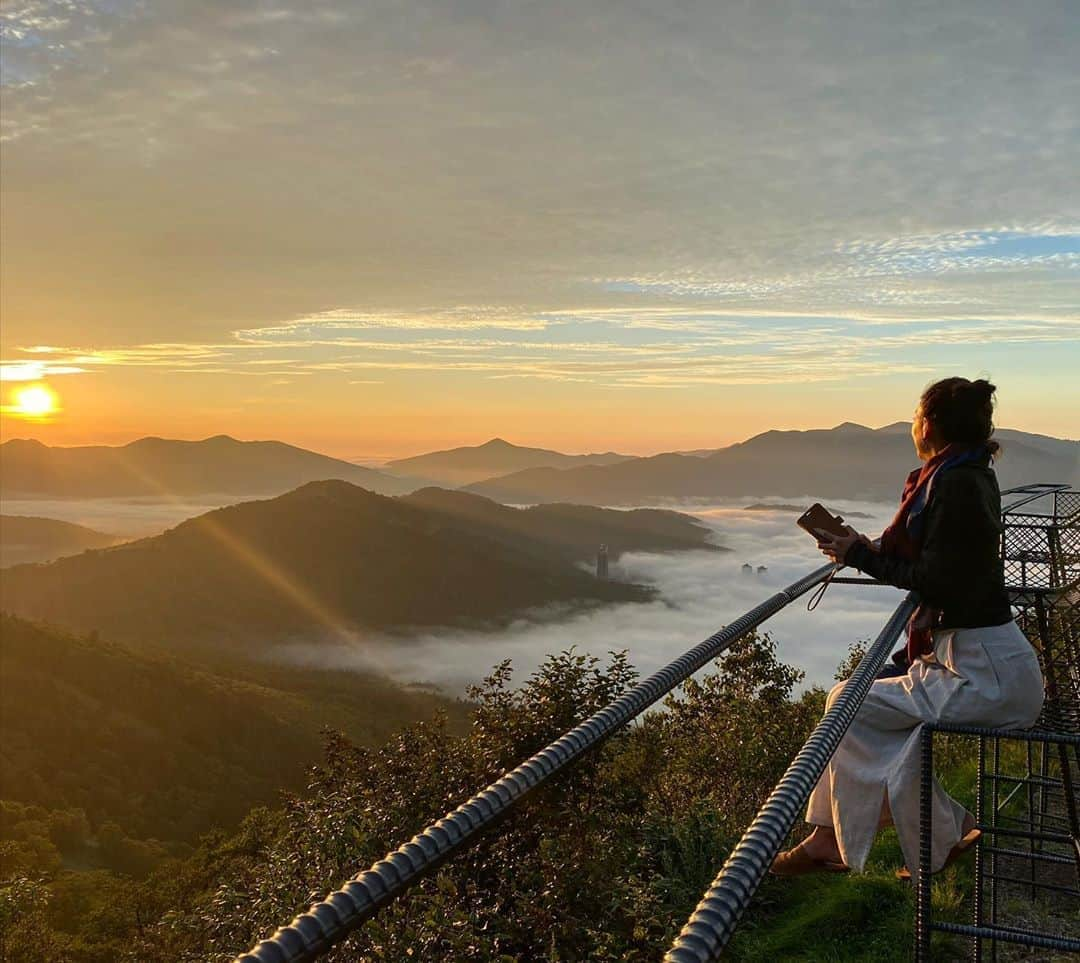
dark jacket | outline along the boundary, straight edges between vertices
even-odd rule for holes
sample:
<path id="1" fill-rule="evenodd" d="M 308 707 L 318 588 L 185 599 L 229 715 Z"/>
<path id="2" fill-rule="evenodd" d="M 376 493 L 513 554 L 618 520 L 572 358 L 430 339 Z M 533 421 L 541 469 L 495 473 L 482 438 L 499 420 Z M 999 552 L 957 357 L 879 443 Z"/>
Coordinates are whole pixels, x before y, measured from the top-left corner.
<path id="1" fill-rule="evenodd" d="M 1005 589 L 1000 544 L 1002 530 L 1000 490 L 993 469 L 975 462 L 958 465 L 940 474 L 934 483 L 924 523 L 922 547 L 917 561 L 910 561 L 876 552 L 856 541 L 845 556 L 845 563 L 876 579 L 900 588 L 917 591 L 925 603 L 942 610 L 940 628 L 964 628 L 998 625 L 1008 622 L 1013 616 Z"/>

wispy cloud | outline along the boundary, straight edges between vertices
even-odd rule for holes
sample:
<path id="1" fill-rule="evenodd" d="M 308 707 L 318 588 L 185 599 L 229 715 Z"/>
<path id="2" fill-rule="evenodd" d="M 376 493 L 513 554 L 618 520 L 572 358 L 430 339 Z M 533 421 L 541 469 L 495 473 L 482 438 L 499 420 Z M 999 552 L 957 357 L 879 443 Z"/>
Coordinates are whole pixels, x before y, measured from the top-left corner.
<path id="1" fill-rule="evenodd" d="M 943 321 L 906 320 L 890 326 L 842 317 L 734 316 L 696 308 L 676 309 L 570 310 L 529 315 L 473 316 L 469 310 L 411 315 L 363 315 L 354 325 L 351 312 L 333 312 L 287 324 L 237 330 L 234 340 L 202 344 L 166 343 L 95 349 L 36 346 L 28 350 L 52 355 L 49 362 L 18 363 L 19 370 L 84 371 L 120 367 L 165 368 L 177 373 L 261 377 L 275 383 L 300 375 L 353 375 L 348 383 L 381 383 L 396 372 L 467 373 L 491 380 L 529 379 L 619 387 L 656 388 L 708 384 L 818 383 L 934 369 L 917 355 L 897 358 L 895 351 L 955 344 L 1080 343 L 1080 320 L 978 319 Z M 474 319 L 448 327 L 445 316 Z M 381 376 L 356 380 L 361 372 Z"/>
<path id="2" fill-rule="evenodd" d="M 42 362 L 0 362 L 0 381 L 35 381 L 54 376 L 86 373 L 89 369 L 82 367 L 64 364 L 54 364 Z"/>
<path id="3" fill-rule="evenodd" d="M 810 311 L 855 315 L 874 309 L 883 320 L 921 320 L 945 313 L 952 316 L 1012 317 L 1031 304 L 1031 289 L 1037 285 L 1044 301 L 1056 282 L 1064 301 L 1042 305 L 1047 320 L 1080 318 L 1080 226 L 1071 223 L 1037 225 L 1026 228 L 976 230 L 873 239 L 858 239 L 837 243 L 831 253 L 822 252 L 812 270 L 746 279 L 710 277 L 700 273 L 597 279 L 606 290 L 620 293 L 703 299 L 738 305 L 767 304 L 774 310 L 789 304 Z"/>
<path id="4" fill-rule="evenodd" d="M 966 0 L 913 10 L 890 4 L 691 4 L 662 9 L 608 0 L 582 5 L 328 0 L 175 4 L 157 0 L 18 0 L 0 15 L 5 41 L 3 354 L 47 374 L 144 370 L 185 376 L 194 392 L 206 377 L 338 384 L 414 380 L 469 376 L 509 400 L 525 381 L 641 391 L 708 385 L 865 384 L 907 372 L 914 381 L 945 363 L 1002 361 L 997 375 L 1025 378 L 1012 347 L 1035 347 L 1053 363 L 1077 342 L 1080 313 L 1080 73 L 1080 22 L 1066 6 Z"/>

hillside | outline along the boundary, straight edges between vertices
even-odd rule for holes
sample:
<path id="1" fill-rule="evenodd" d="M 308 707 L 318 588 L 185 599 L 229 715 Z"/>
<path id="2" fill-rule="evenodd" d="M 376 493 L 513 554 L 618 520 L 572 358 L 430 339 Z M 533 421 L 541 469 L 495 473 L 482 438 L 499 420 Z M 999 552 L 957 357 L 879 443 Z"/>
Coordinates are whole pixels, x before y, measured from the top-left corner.
<path id="1" fill-rule="evenodd" d="M 799 673 L 775 661 L 770 643 L 748 640 L 723 658 L 724 672 L 708 671 L 665 707 L 614 733 L 602 751 L 585 755 L 571 774 L 530 795 L 484 842 L 441 866 L 426 885 L 382 910 L 374 926 L 363 927 L 331 957 L 343 960 L 659 960 L 733 844 L 821 714 L 821 692 L 795 695 Z M 99 882 L 83 899 L 96 912 L 25 915 L 14 928 L 32 948 L 34 936 L 83 941 L 95 960 L 121 959 L 118 947 L 139 961 L 204 960 L 225 963 L 424 826 L 627 690 L 636 674 L 621 656 L 604 665 L 567 651 L 551 656 L 521 688 L 512 688 L 498 671 L 476 691 L 472 725 L 460 735 L 435 727 L 412 727 L 377 752 L 359 752 L 347 743 L 333 742 L 304 796 L 278 811 L 254 811 L 235 834 L 207 838 L 190 858 L 161 866 L 143 887 L 120 882 L 106 898 Z M 63 905 L 79 882 L 59 874 L 37 890 L 37 905 Z M 894 882 L 889 906 L 903 906 L 902 889 Z"/>
<path id="2" fill-rule="evenodd" d="M 0 445 L 0 484 L 5 497 L 78 497 L 157 496 L 206 494 L 279 494 L 311 481 L 339 478 L 388 495 L 414 490 L 415 483 L 277 441 L 239 441 L 224 434 L 198 441 L 146 437 L 122 446 L 51 447 L 34 440 L 14 439 Z"/>
<path id="3" fill-rule="evenodd" d="M 358 637 L 366 630 L 503 621 L 533 606 L 643 600 L 653 595 L 645 587 L 600 581 L 564 562 L 491 535 L 489 527 L 475 528 L 438 512 L 369 492 L 341 480 L 308 484 L 277 498 L 233 505 L 193 518 L 157 536 L 40 565 L 22 565 L 6 570 L 0 592 L 0 609 L 141 644 L 156 640 L 177 646 L 207 643 L 217 647 L 249 642 L 262 648 L 276 641 Z"/>
<path id="4" fill-rule="evenodd" d="M 512 508 L 474 494 L 427 487 L 400 499 L 438 514 L 522 551 L 570 561 L 592 561 L 599 545 L 605 543 L 612 561 L 627 551 L 667 552 L 689 550 L 728 551 L 707 541 L 712 531 L 690 516 L 672 511 L 651 509 L 619 510 L 567 504 L 547 504 L 524 508 Z"/>
<path id="5" fill-rule="evenodd" d="M 215 826 L 233 826 L 253 805 L 276 802 L 279 789 L 301 789 L 306 767 L 318 760 L 324 741 L 319 731 L 326 725 L 343 730 L 364 745 L 378 745 L 403 725 L 447 708 L 460 721 L 464 707 L 427 693 L 414 692 L 372 675 L 350 672 L 346 681 L 318 672 L 248 672 L 249 679 L 194 668 L 181 661 L 3 614 L 0 618 L 0 677 L 0 750 L 0 797 L 51 809 L 83 808 L 94 826 L 113 820 L 132 836 L 187 841 Z"/>
<path id="6" fill-rule="evenodd" d="M 905 422 L 875 430 L 849 422 L 832 428 L 803 431 L 769 431 L 704 457 L 665 453 L 609 466 L 592 466 L 565 470 L 534 469 L 468 486 L 466 490 L 500 501 L 521 504 L 562 501 L 590 504 L 638 504 L 667 499 L 703 500 L 716 497 L 749 496 L 799 497 L 809 494 L 837 498 L 895 501 L 907 473 L 918 464 Z M 1007 429 L 998 432 L 1004 452 L 995 466 L 1002 489 L 1039 481 L 1080 484 L 1080 442 L 1058 439 Z"/>
<path id="7" fill-rule="evenodd" d="M 610 452 L 600 454 L 568 455 L 552 450 L 515 446 L 499 437 L 479 446 L 455 448 L 388 462 L 385 467 L 392 472 L 410 476 L 427 478 L 438 483 L 459 486 L 502 475 L 534 468 L 550 468 L 563 469 L 591 465 L 609 465 L 628 460 L 633 457 Z"/>
<path id="8" fill-rule="evenodd" d="M 116 544 L 125 539 L 75 524 L 54 519 L 32 516 L 0 515 L 0 567 L 24 563 L 41 562 L 95 548 L 102 548 Z"/>

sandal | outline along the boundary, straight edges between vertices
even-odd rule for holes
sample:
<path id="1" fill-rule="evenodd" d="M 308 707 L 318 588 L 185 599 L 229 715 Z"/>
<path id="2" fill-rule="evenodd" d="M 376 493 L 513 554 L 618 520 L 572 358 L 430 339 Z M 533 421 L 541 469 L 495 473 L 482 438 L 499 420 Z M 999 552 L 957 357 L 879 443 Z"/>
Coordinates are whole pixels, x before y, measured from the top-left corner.
<path id="1" fill-rule="evenodd" d="M 982 830 L 975 826 L 965 834 L 961 839 L 950 851 L 939 872 L 954 862 L 979 841 L 982 835 Z M 896 870 L 895 875 L 897 879 L 907 882 L 911 880 L 911 874 L 908 867 L 904 866 Z"/>
<path id="2" fill-rule="evenodd" d="M 816 859 L 810 856 L 802 845 L 776 855 L 769 871 L 771 875 L 783 877 L 792 877 L 822 872 L 839 873 L 845 873 L 850 871 L 850 867 L 840 861 Z"/>

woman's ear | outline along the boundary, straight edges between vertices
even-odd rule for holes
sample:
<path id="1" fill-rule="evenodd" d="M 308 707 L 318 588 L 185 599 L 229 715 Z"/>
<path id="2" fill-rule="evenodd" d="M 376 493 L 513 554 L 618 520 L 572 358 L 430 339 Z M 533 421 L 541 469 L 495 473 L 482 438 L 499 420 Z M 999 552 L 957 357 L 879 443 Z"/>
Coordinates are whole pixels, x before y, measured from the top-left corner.
<path id="1" fill-rule="evenodd" d="M 927 416 L 921 415 L 916 423 L 916 429 L 919 439 L 924 442 L 928 441 L 933 431 L 933 423 Z"/>
<path id="2" fill-rule="evenodd" d="M 944 444 L 938 432 L 935 424 L 931 419 L 924 417 L 921 424 L 921 440 L 924 448 L 937 450 L 943 447 Z"/>

